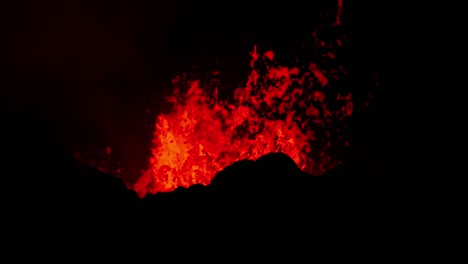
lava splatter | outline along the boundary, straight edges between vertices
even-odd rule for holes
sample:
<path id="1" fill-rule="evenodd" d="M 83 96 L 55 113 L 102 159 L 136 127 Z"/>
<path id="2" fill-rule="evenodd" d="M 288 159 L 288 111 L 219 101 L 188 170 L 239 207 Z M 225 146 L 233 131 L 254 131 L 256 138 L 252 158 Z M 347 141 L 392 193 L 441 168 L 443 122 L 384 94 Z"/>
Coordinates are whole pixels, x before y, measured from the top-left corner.
<path id="1" fill-rule="evenodd" d="M 336 144 L 348 145 L 347 141 L 340 136 L 340 122 L 352 115 L 353 109 L 352 93 L 332 93 L 330 79 L 338 79 L 346 72 L 340 68 L 326 71 L 317 63 L 312 62 L 302 67 L 285 67 L 274 60 L 274 51 L 268 50 L 260 54 L 255 46 L 251 56 L 251 71 L 245 86 L 237 88 L 233 93 L 233 97 L 226 100 L 218 98 L 217 87 L 210 92 L 200 85 L 200 80 L 181 75 L 173 79 L 174 90 L 172 96 L 166 99 L 173 104 L 172 112 L 159 115 L 156 121 L 150 167 L 134 186 L 134 190 L 142 197 L 149 193 L 166 192 L 171 191 L 179 186 L 186 187 L 195 184 L 209 184 L 216 173 L 232 163 L 244 159 L 254 159 L 271 152 L 283 152 L 292 158 L 301 169 L 317 176 L 340 162 L 329 155 L 330 148 Z M 333 61 L 334 55 L 327 58 Z"/>

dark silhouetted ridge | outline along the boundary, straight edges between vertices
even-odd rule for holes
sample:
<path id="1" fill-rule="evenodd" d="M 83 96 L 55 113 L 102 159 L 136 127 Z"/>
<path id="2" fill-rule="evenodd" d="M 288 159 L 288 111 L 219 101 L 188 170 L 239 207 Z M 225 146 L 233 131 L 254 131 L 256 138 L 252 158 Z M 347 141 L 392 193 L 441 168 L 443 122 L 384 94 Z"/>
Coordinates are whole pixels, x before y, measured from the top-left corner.
<path id="1" fill-rule="evenodd" d="M 388 232 L 389 227 L 382 231 L 383 223 L 392 218 L 395 211 L 395 194 L 388 180 L 373 169 L 366 168 L 365 164 L 356 162 L 344 164 L 320 176 L 312 176 L 300 170 L 291 158 L 282 153 L 271 153 L 254 160 L 242 160 L 228 166 L 217 174 L 208 186 L 197 184 L 186 188 L 180 187 L 172 192 L 149 195 L 141 199 L 119 179 L 88 166 L 78 163 L 55 141 L 47 124 L 34 116 L 23 113 L 5 121 L 7 136 L 3 137 L 4 149 L 9 173 L 3 175 L 4 204 L 3 213 L 12 224 L 25 223 L 21 232 L 30 235 L 34 230 L 43 236 L 52 233 L 60 237 L 61 241 L 85 236 L 110 238 L 130 235 L 134 240 L 152 236 L 159 238 L 214 235 L 219 236 L 249 236 L 249 230 L 287 234 L 309 232 L 329 233 L 346 232 L 365 234 L 371 231 Z"/>

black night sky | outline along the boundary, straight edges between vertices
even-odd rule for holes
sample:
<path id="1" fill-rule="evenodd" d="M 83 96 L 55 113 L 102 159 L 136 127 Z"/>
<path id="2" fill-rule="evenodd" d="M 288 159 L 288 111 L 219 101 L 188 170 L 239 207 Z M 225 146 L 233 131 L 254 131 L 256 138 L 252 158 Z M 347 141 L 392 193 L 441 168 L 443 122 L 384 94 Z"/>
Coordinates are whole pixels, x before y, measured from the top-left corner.
<path id="1" fill-rule="evenodd" d="M 230 89 L 244 81 L 249 69 L 249 53 L 255 44 L 264 49 L 274 49 L 277 59 L 287 63 L 312 31 L 333 23 L 337 10 L 337 1 L 314 1 L 306 7 L 299 1 L 277 4 L 259 2 L 246 4 L 233 3 L 215 4 L 187 1 L 103 1 L 72 0 L 68 1 L 55 1 L 47 0 L 9 3 L 3 9 L 3 41 L 6 63 L 2 93 L 8 113 L 30 113 L 37 117 L 59 144 L 72 151 L 103 152 L 106 146 L 111 146 L 115 159 L 123 162 L 130 173 L 128 180 L 132 181 L 146 165 L 154 119 L 158 112 L 165 109 L 163 98 L 171 91 L 170 80 L 176 73 L 195 69 L 202 73 L 214 69 L 221 70 L 226 89 Z M 360 95 L 364 96 L 376 81 L 375 72 L 381 72 L 383 67 L 383 36 L 381 8 L 370 6 L 365 11 L 345 0 L 341 17 L 343 31 L 350 37 L 349 50 L 343 63 L 352 71 L 351 85 L 358 101 Z M 29 127 L 32 136 L 35 127 Z"/>
<path id="2" fill-rule="evenodd" d="M 201 3 L 197 1 L 101 0 L 79 0 L 59 1 L 46 0 L 42 1 L 20 1 L 2 4 L 1 15 L 3 71 L 2 102 L 7 122 L 5 126 L 11 138 L 5 139 L 17 153 L 18 164 L 25 164 L 54 150 L 53 145 L 63 149 L 69 155 L 79 152 L 98 157 L 103 154 L 108 146 L 112 149 L 113 163 L 120 162 L 127 172 L 124 181 L 133 183 L 146 168 L 155 118 L 159 111 L 168 110 L 163 98 L 171 92 L 171 78 L 177 73 L 191 71 L 201 73 L 219 69 L 226 91 L 242 85 L 249 70 L 250 53 L 255 45 L 263 50 L 274 49 L 276 58 L 286 64 L 292 63 L 312 32 L 318 30 L 325 34 L 338 34 L 329 29 L 336 19 L 338 1 L 313 1 L 306 6 L 300 1 L 289 1 L 278 3 L 259 2 L 242 4 L 237 2 Z M 354 142 L 354 156 L 371 167 L 383 167 L 379 154 L 383 148 L 383 118 L 385 42 L 384 9 L 376 4 L 366 4 L 366 9 L 350 1 L 344 0 L 340 31 L 349 38 L 341 62 L 350 72 L 347 82 L 356 101 L 355 126 L 351 131 Z M 363 106 L 370 92 L 374 95 L 373 108 L 366 110 Z"/>
<path id="3" fill-rule="evenodd" d="M 188 231 L 215 230 L 219 236 L 247 236 L 249 227 L 276 235 L 274 241 L 286 241 L 264 224 L 273 220 L 276 231 L 283 227 L 284 234 L 303 234 L 309 227 L 327 237 L 333 232 L 351 232 L 353 238 L 368 235 L 368 242 L 399 227 L 381 224 L 391 218 L 392 182 L 385 177 L 387 143 L 386 136 L 386 61 L 388 49 L 385 8 L 371 1 L 360 7 L 356 1 L 343 0 L 340 32 L 331 30 L 337 14 L 337 0 L 304 1 L 260 1 L 256 2 L 220 1 L 213 3 L 180 0 L 168 1 L 133 0 L 28 0 L 3 2 L 0 7 L 1 51 L 1 98 L 3 125 L 2 148 L 7 164 L 3 178 L 7 205 L 1 211 L 13 224 L 25 219 L 34 219 L 19 230 L 27 237 L 35 230 L 43 237 L 52 235 L 50 230 L 60 231 L 56 241 L 94 236 L 93 227 L 117 236 L 137 230 L 146 237 L 153 235 L 162 241 L 162 231 L 172 237 L 174 230 Z M 353 94 L 355 106 L 349 132 L 353 143 L 349 167 L 338 168 L 326 177 L 302 178 L 302 174 L 284 156 L 269 156 L 256 163 L 243 163 L 225 171 L 211 188 L 198 186 L 140 200 L 121 183 L 134 183 L 147 165 L 155 119 L 158 113 L 169 109 L 163 98 L 172 92 L 171 80 L 175 74 L 191 71 L 201 73 L 219 70 L 226 91 L 241 85 L 249 71 L 250 54 L 254 45 L 264 51 L 272 49 L 277 59 L 287 65 L 294 62 L 295 56 L 302 53 L 313 31 L 321 31 L 325 37 L 344 33 L 348 40 L 340 61 L 350 73 L 344 83 Z M 106 147 L 112 148 L 112 162 L 121 164 L 126 171 L 120 180 L 89 167 L 76 165 L 72 155 L 79 152 L 98 158 L 105 153 Z M 226 223 L 237 217 L 244 223 L 241 234 L 232 227 L 218 229 L 214 223 Z M 238 173 L 241 178 L 254 175 L 258 173 L 251 188 L 230 175 Z M 295 177 L 286 180 L 282 177 L 289 174 Z M 370 93 L 374 100 L 367 105 Z M 207 234 L 197 233 L 196 238 Z M 255 223 L 248 222 L 256 216 Z"/>

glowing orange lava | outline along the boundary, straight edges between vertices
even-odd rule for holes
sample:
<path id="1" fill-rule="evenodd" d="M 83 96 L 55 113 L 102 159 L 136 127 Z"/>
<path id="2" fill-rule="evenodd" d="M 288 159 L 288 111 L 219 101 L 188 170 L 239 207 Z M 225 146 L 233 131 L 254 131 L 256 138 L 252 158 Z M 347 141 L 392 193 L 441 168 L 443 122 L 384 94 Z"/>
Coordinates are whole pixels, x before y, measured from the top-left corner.
<path id="1" fill-rule="evenodd" d="M 179 76 L 173 80 L 174 88 L 173 95 L 167 100 L 173 103 L 172 112 L 165 114 L 160 114 L 156 120 L 150 169 L 134 184 L 134 189 L 141 198 L 149 193 L 166 192 L 171 191 L 180 186 L 187 187 L 197 183 L 207 185 L 218 172 L 230 164 L 243 159 L 254 159 L 271 152 L 283 152 L 290 156 L 303 171 L 318 175 L 340 163 L 328 154 L 338 128 L 335 124 L 350 116 L 353 110 L 352 94 L 335 93 L 331 98 L 326 91 L 331 87 L 330 80 L 337 79 L 345 73 L 341 68 L 329 70 L 322 69 L 318 63 L 310 63 L 305 67 L 287 67 L 279 65 L 275 60 L 273 51 L 269 50 L 260 55 L 254 47 L 251 64 L 252 68 L 245 87 L 237 88 L 229 100 L 220 100 L 217 88 L 210 90 L 201 86 L 199 80 L 191 80 L 184 76 Z M 328 59 L 333 60 L 335 56 L 328 55 Z M 343 145 L 349 144 L 343 140 Z"/>

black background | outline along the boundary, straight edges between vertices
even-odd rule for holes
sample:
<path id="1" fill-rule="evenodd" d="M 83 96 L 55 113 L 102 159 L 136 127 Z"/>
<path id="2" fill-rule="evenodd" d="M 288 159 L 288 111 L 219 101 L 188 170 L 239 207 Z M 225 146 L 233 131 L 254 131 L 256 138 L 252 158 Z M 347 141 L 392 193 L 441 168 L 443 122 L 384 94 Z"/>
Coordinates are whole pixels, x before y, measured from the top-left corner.
<path id="1" fill-rule="evenodd" d="M 136 1 L 82 0 L 58 1 L 46 0 L 41 1 L 18 1 L 2 4 L 2 54 L 4 65 L 2 91 L 3 105 L 8 115 L 25 114 L 34 117 L 35 122 L 12 118 L 15 134 L 19 137 L 25 152 L 35 156 L 48 149 L 28 149 L 28 144 L 49 137 L 72 152 L 74 148 L 103 152 L 106 146 L 111 146 L 114 155 L 125 162 L 127 170 L 133 172 L 126 181 L 134 181 L 140 170 L 145 168 L 149 151 L 153 123 L 158 112 L 164 110 L 164 96 L 171 92 L 170 79 L 177 73 L 197 66 L 200 70 L 218 68 L 229 85 L 235 86 L 244 81 L 249 68 L 249 53 L 255 44 L 265 49 L 273 49 L 278 58 L 287 60 L 288 55 L 301 40 L 316 28 L 334 23 L 338 1 L 311 1 L 306 4 L 302 1 L 266 2 L 229 2 L 205 3 L 197 1 L 158 1 L 140 0 Z M 355 94 L 366 94 L 375 81 L 375 72 L 383 73 L 387 45 L 384 40 L 388 35 L 385 8 L 367 2 L 365 7 L 344 0 L 342 19 L 343 30 L 350 38 L 346 62 L 352 71 L 351 86 Z M 382 129 L 376 120 L 382 121 L 381 110 L 364 114 L 355 138 L 367 141 L 359 146 L 371 157 L 382 142 Z"/>

